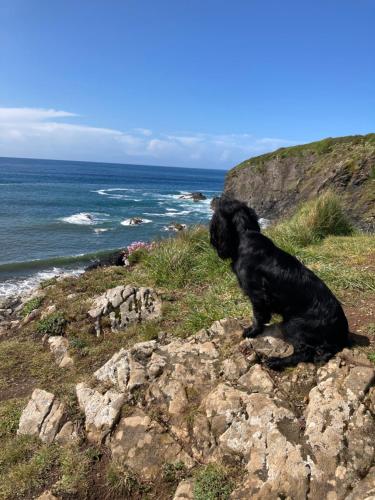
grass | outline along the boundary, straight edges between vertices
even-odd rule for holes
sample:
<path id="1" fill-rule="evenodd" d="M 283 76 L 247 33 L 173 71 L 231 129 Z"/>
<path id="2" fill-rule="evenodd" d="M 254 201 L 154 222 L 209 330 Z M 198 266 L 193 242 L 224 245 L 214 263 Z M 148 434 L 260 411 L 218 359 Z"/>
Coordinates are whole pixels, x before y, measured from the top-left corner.
<path id="1" fill-rule="evenodd" d="M 56 336 L 60 336 L 64 334 L 66 324 L 66 320 L 61 312 L 57 312 L 49 315 L 44 318 L 39 320 L 36 325 L 36 333 L 43 335 Z"/>
<path id="2" fill-rule="evenodd" d="M 152 486 L 143 484 L 134 473 L 118 462 L 102 463 L 101 452 L 85 450 L 85 445 L 64 449 L 54 445 L 44 445 L 35 439 L 16 435 L 20 413 L 36 386 L 50 391 L 66 404 L 69 417 L 73 422 L 81 422 L 82 416 L 77 404 L 74 387 L 78 381 L 89 380 L 95 370 L 101 366 L 120 348 L 132 346 L 136 342 L 154 339 L 162 332 L 176 336 L 186 337 L 224 317 L 243 317 L 250 320 L 251 308 L 248 300 L 241 292 L 228 262 L 220 260 L 210 245 L 206 228 L 197 227 L 155 244 L 152 251 L 141 251 L 130 268 L 112 267 L 93 270 L 82 275 L 61 280 L 53 280 L 44 287 L 45 297 L 38 307 L 43 310 L 54 304 L 57 311 L 41 320 L 34 320 L 0 342 L 0 500 L 36 497 L 45 488 L 54 486 L 56 494 L 64 498 L 85 498 L 85 490 L 94 488 L 100 482 L 109 498 L 153 498 Z M 354 232 L 347 221 L 338 201 L 333 195 L 327 195 L 300 208 L 291 219 L 267 230 L 267 234 L 280 246 L 288 250 L 321 277 L 343 302 L 356 305 L 359 298 L 369 304 L 375 297 L 375 235 Z M 161 319 L 133 325 L 123 332 L 111 333 L 105 328 L 105 334 L 98 339 L 94 334 L 93 325 L 87 313 L 95 296 L 113 287 L 126 284 L 154 287 L 162 294 L 163 312 Z M 196 499 L 207 500 L 228 498 L 232 487 L 228 471 L 215 465 L 199 468 L 196 478 Z M 57 366 L 51 353 L 42 343 L 40 337 L 44 335 L 63 335 L 68 339 L 75 362 L 74 370 L 64 371 Z M 155 487 L 172 491 L 174 484 L 186 473 L 175 464 L 166 464 Z M 198 409 L 194 404 L 194 395 L 189 395 L 191 411 L 188 417 L 191 424 Z M 375 336 L 374 322 L 362 327 L 370 335 Z M 373 347 L 367 351 L 368 358 L 375 362 Z M 74 293 L 73 300 L 67 297 Z"/>
<path id="3" fill-rule="evenodd" d="M 195 477 L 194 492 L 194 500 L 227 500 L 229 498 L 234 486 L 226 470 L 221 466 L 214 464 L 209 464 L 198 471 Z"/>
<path id="4" fill-rule="evenodd" d="M 111 461 L 106 472 L 106 485 L 108 492 L 108 498 L 132 498 L 132 495 L 136 495 L 145 490 L 145 488 L 140 481 L 136 474 L 122 463 L 118 461 Z"/>
<path id="5" fill-rule="evenodd" d="M 37 298 L 32 299 L 25 303 L 21 312 L 21 317 L 25 317 L 33 311 L 37 309 L 41 306 L 43 302 L 43 298 L 39 297 L 35 297 Z"/>
<path id="6" fill-rule="evenodd" d="M 302 205 L 291 219 L 281 223 L 268 230 L 269 236 L 283 248 L 288 251 L 294 252 L 296 248 L 303 247 L 319 243 L 325 238 L 330 235 L 341 236 L 346 236 L 352 234 L 353 228 L 341 205 L 336 194 L 329 192 L 325 192 L 321 196 Z"/>

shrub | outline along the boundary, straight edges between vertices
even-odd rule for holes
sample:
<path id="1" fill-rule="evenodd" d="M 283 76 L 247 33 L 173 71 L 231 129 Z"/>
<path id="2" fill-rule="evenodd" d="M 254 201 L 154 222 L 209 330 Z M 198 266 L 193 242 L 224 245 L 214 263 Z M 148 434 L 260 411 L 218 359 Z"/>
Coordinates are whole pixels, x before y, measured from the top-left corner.
<path id="1" fill-rule="evenodd" d="M 26 317 L 29 314 L 34 310 L 39 308 L 43 302 L 43 298 L 39 297 L 36 297 L 26 302 L 22 309 L 21 314 L 22 317 Z"/>
<path id="2" fill-rule="evenodd" d="M 53 313 L 38 321 L 36 328 L 37 333 L 44 335 L 46 334 L 50 336 L 56 336 L 63 335 L 65 330 L 66 322 L 64 317 L 61 313 L 57 312 Z"/>
<path id="3" fill-rule="evenodd" d="M 233 489 L 233 484 L 224 468 L 215 464 L 209 464 L 197 472 L 194 488 L 194 496 L 195 500 L 224 500 L 228 499 Z"/>
<path id="4" fill-rule="evenodd" d="M 339 236 L 348 235 L 353 232 L 353 228 L 348 218 L 344 212 L 337 196 L 330 192 L 326 192 L 317 198 L 306 203 L 301 206 L 290 220 L 280 223 L 266 231 L 272 239 L 284 249 L 292 252 L 297 247 L 303 247 L 317 243 L 329 235 L 334 235 Z"/>

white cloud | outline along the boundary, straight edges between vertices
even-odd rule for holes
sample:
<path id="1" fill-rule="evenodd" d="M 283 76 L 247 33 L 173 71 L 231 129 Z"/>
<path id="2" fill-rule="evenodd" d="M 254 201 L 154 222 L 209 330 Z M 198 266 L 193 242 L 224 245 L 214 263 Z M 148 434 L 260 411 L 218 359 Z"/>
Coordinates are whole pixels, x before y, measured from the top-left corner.
<path id="1" fill-rule="evenodd" d="M 79 116 L 74 113 L 50 109 L 24 108 L 0 108 L 0 156 L 12 156 L 79 160 L 172 165 L 180 166 L 215 167 L 222 168 L 229 167 L 251 156 L 260 154 L 283 146 L 292 145 L 291 141 L 275 138 L 258 138 L 250 134 L 224 134 L 190 133 L 154 133 L 148 128 L 137 128 L 127 132 L 109 128 L 103 128 L 73 123 L 64 119 Z"/>

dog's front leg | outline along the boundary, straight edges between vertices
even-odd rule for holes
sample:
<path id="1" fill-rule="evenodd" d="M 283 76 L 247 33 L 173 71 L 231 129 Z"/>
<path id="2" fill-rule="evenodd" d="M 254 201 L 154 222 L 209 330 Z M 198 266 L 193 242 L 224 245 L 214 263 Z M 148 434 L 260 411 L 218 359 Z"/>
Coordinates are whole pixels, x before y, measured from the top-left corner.
<path id="1" fill-rule="evenodd" d="M 244 330 L 243 335 L 246 338 L 255 337 L 263 332 L 265 324 L 269 322 L 271 318 L 271 313 L 265 303 L 261 300 L 257 300 L 251 299 L 253 307 L 253 316 L 254 316 L 252 325 Z"/>

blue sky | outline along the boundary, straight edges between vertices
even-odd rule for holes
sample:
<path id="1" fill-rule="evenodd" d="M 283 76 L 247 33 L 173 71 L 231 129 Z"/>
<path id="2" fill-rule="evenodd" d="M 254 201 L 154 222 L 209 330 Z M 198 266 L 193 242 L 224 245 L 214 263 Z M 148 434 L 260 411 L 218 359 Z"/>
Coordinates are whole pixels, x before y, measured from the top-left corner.
<path id="1" fill-rule="evenodd" d="M 0 156 L 20 156 L 184 166 L 227 168 L 246 158 L 281 146 L 307 142 L 329 136 L 375 132 L 375 1 L 370 0 L 115 0 L 0 0 Z"/>

